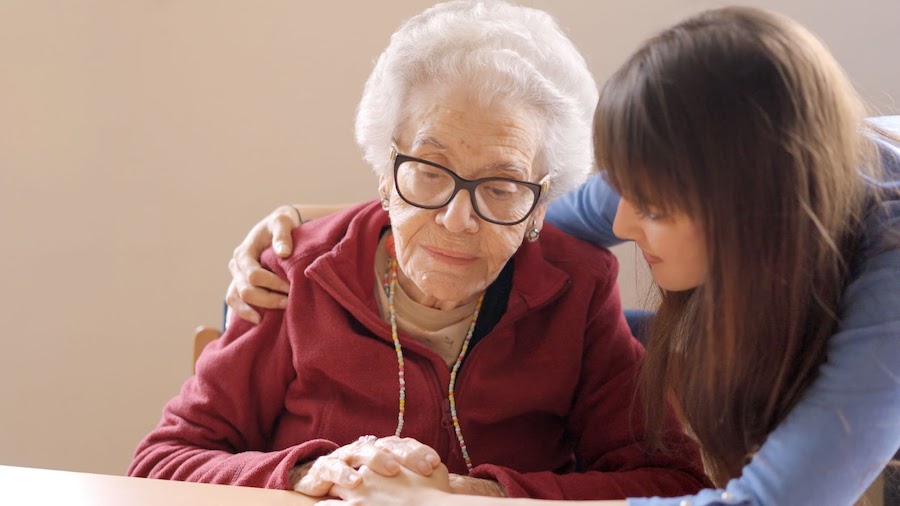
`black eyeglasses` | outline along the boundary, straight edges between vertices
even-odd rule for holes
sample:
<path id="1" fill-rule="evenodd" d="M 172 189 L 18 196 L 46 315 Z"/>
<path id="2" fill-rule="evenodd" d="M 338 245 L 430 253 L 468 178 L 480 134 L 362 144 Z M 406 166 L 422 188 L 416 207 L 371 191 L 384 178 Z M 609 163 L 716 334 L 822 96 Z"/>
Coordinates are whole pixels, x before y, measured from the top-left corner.
<path id="1" fill-rule="evenodd" d="M 391 156 L 394 161 L 394 183 L 399 196 L 410 205 L 425 209 L 439 209 L 449 204 L 461 189 L 468 190 L 474 211 L 481 218 L 491 223 L 502 225 L 516 225 L 527 219 L 536 206 L 542 193 L 546 190 L 549 184 L 549 175 L 545 176 L 539 183 L 535 183 L 500 177 L 492 177 L 470 180 L 461 177 L 451 170 L 433 162 L 400 154 L 392 147 Z"/>

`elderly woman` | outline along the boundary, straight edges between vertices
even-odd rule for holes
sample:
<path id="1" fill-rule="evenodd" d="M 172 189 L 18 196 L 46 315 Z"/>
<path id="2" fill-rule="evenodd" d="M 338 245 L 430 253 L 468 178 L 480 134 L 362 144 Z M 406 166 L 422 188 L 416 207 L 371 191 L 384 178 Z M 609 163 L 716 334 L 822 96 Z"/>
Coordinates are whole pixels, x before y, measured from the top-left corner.
<path id="1" fill-rule="evenodd" d="M 366 84 L 356 120 L 357 139 L 378 177 L 381 198 L 303 227 L 304 241 L 287 260 L 265 254 L 264 265 L 291 282 L 287 308 L 263 312 L 259 326 L 236 320 L 197 363 L 197 373 L 166 407 L 158 427 L 139 444 L 129 475 L 289 489 L 325 496 L 334 484 L 353 486 L 361 466 L 386 474 L 399 473 L 401 464 L 427 475 L 444 462 L 456 492 L 551 498 L 614 498 L 691 493 L 706 484 L 696 449 L 668 416 L 667 452 L 648 453 L 644 440 L 642 414 L 632 409 L 642 348 L 631 336 L 621 314 L 613 255 L 543 225 L 546 203 L 582 182 L 591 165 L 590 123 L 597 92 L 582 57 L 546 13 L 499 2 L 460 2 L 438 5 L 409 20 L 394 35 Z"/>

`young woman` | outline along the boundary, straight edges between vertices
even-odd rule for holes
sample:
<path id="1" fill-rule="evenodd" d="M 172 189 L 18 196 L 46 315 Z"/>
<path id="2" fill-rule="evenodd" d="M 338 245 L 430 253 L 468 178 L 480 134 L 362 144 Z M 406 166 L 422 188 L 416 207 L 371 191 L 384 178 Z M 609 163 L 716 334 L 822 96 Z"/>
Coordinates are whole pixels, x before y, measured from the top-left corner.
<path id="1" fill-rule="evenodd" d="M 569 231 L 597 239 L 608 237 L 609 210 L 616 201 L 606 182 L 620 195 L 612 231 L 640 246 L 663 298 L 650 332 L 642 379 L 651 429 L 659 422 L 664 399 L 672 399 L 703 449 L 707 467 L 720 489 L 674 499 L 629 499 L 628 505 L 801 505 L 849 505 L 860 496 L 900 446 L 900 170 L 900 150 L 885 130 L 864 121 L 864 107 L 835 60 L 812 34 L 788 19 L 755 9 L 728 8 L 702 12 L 646 42 L 603 87 L 595 117 L 595 156 L 605 172 L 549 210 L 547 218 Z M 352 489 L 335 488 L 331 491 L 354 504 L 506 505 L 505 499 L 461 498 L 428 488 L 437 484 L 405 473 L 389 479 L 362 468 L 363 484 Z M 244 244 L 251 245 L 288 214 L 281 211 Z"/>

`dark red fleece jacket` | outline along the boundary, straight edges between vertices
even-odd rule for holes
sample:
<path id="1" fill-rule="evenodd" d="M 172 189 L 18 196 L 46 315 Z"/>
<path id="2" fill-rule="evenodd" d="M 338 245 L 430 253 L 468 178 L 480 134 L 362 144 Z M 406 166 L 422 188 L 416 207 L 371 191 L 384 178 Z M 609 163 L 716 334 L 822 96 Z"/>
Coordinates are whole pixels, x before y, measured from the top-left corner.
<path id="1" fill-rule="evenodd" d="M 308 224 L 294 231 L 296 249 L 289 259 L 279 259 L 267 251 L 263 264 L 291 282 L 288 309 L 264 311 L 260 325 L 234 320 L 222 337 L 209 346 L 197 364 L 197 373 L 165 407 L 160 424 L 139 444 L 128 474 L 134 476 L 289 489 L 288 471 L 296 464 L 319 457 L 366 434 L 392 435 L 397 422 L 398 370 L 389 324 L 381 318 L 375 298 L 374 257 L 381 230 L 389 224 L 387 215 L 375 201 Z M 524 243 L 514 257 L 513 284 L 505 313 L 493 329 L 471 349 L 454 386 L 459 418 L 476 476 L 498 480 L 512 496 L 570 499 L 610 499 L 637 496 L 689 494 L 707 485 L 697 450 L 670 419 L 667 454 L 645 452 L 642 414 L 634 408 L 637 368 L 644 349 L 632 338 L 622 315 L 616 282 L 617 265 L 613 255 L 546 226 L 537 243 Z M 452 473 L 467 473 L 453 430 L 447 398 L 449 369 L 436 353 L 402 333 L 407 381 L 406 422 L 402 433 L 436 449 Z"/>

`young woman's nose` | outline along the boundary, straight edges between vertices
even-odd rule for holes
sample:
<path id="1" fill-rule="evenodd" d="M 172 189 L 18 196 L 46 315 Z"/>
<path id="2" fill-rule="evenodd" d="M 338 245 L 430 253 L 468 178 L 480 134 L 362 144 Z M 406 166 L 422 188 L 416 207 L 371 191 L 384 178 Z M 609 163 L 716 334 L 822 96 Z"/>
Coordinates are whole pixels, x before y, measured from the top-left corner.
<path id="1" fill-rule="evenodd" d="M 613 225 L 613 232 L 618 238 L 633 240 L 639 235 L 639 222 L 636 211 L 632 204 L 622 197 L 619 202 Z"/>

